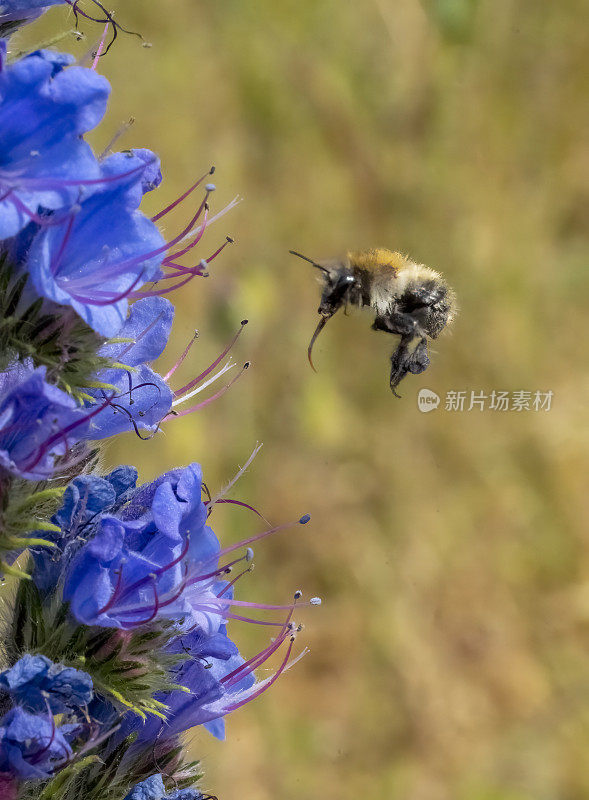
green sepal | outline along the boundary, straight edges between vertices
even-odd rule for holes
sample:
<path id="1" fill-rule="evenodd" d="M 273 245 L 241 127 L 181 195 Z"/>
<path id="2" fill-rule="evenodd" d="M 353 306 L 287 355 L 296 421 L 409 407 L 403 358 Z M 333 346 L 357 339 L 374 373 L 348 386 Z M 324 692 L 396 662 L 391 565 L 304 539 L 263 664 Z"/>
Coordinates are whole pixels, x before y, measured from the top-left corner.
<path id="1" fill-rule="evenodd" d="M 15 662 L 24 652 L 38 652 L 56 662 L 86 671 L 91 677 L 96 692 L 108 698 L 120 710 L 131 710 L 143 718 L 152 715 L 165 719 L 166 704 L 153 698 L 154 693 L 186 689 L 171 680 L 170 671 L 187 656 L 167 653 L 166 644 L 178 633 L 171 622 L 152 623 L 124 633 L 115 628 L 100 629 L 78 624 L 71 619 L 67 604 L 55 601 L 50 605 L 43 601 L 36 586 L 31 581 L 20 581 L 15 604 L 13 630 L 15 652 L 11 654 Z"/>
<path id="2" fill-rule="evenodd" d="M 50 532 L 61 533 L 61 528 L 57 525 L 47 521 L 31 518 L 30 518 L 17 522 L 16 528 L 24 531 L 33 530 L 40 530 Z M 52 543 L 50 546 L 55 546 Z"/>
<path id="3" fill-rule="evenodd" d="M 43 546 L 51 548 L 56 548 L 57 546 L 55 543 L 45 539 L 34 537 L 11 537 L 10 542 L 14 549 L 25 548 L 32 546 Z M 52 530 L 58 526 L 53 526 L 53 528 L 43 528 L 46 530 Z M 59 531 L 62 529 L 58 528 L 56 529 Z M 36 529 L 40 529 L 39 525 Z M 47 523 L 48 526 L 51 523 Z"/>
<path id="4" fill-rule="evenodd" d="M 11 565 L 8 565 L 5 561 L 0 560 L 0 575 L 6 576 L 7 575 L 18 578 L 22 580 L 31 580 L 31 576 L 23 571 Z"/>
<path id="5" fill-rule="evenodd" d="M 50 500 L 54 501 L 62 499 L 65 492 L 66 487 L 56 487 L 35 492 L 27 497 L 18 505 L 17 510 L 20 512 L 33 505 Z"/>
<path id="6" fill-rule="evenodd" d="M 54 778 L 46 785 L 38 796 L 38 800 L 57 800 L 63 798 L 70 787 L 72 787 L 80 773 L 94 764 L 102 763 L 100 758 L 96 755 L 90 755 L 72 762 L 58 772 Z"/>
<path id="7" fill-rule="evenodd" d="M 11 363 L 31 359 L 36 366 L 46 366 L 47 380 L 57 385 L 80 402 L 89 399 L 85 389 L 94 386 L 101 389 L 102 384 L 96 376 L 104 369 L 133 369 L 97 353 L 106 341 L 84 322 L 73 309 L 55 305 L 49 301 L 39 298 L 22 309 L 24 293 L 28 278 L 26 274 L 20 275 L 9 261 L 7 255 L 0 256 L 0 371 L 5 370 Z"/>

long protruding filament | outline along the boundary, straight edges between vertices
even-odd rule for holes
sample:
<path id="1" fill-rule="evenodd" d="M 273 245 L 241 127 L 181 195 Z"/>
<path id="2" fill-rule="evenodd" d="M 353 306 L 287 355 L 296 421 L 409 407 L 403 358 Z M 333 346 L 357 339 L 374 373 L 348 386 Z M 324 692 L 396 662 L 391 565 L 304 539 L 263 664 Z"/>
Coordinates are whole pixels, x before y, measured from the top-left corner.
<path id="1" fill-rule="evenodd" d="M 178 198 L 151 218 L 152 222 L 156 222 L 171 211 L 191 194 L 202 182 L 206 177 L 213 174 L 215 170 L 214 165 L 194 183 Z"/>
<path id="2" fill-rule="evenodd" d="M 228 383 L 213 395 L 205 400 L 187 409 L 180 412 L 171 412 L 165 419 L 179 418 L 187 415 L 207 406 L 219 398 L 227 392 L 244 373 L 250 367 L 250 361 L 244 363 L 239 373 Z"/>
<path id="3" fill-rule="evenodd" d="M 96 70 L 101 54 L 104 48 L 105 43 L 107 34 L 109 29 L 110 22 L 107 20 L 102 37 L 97 48 L 95 56 L 91 68 L 94 72 Z"/>
<path id="4" fill-rule="evenodd" d="M 234 345 L 242 331 L 244 327 L 248 324 L 248 320 L 244 319 L 241 323 L 240 328 L 226 347 L 222 352 L 211 364 L 207 369 L 193 379 L 187 384 L 174 392 L 176 398 L 183 395 L 203 380 L 219 365 L 222 360 L 228 353 Z"/>
<path id="5" fill-rule="evenodd" d="M 229 370 L 235 366 L 235 362 L 229 361 L 218 372 L 207 380 L 201 385 L 197 387 L 183 396 L 176 398 L 172 403 L 172 408 L 174 408 L 178 405 L 190 399 L 194 396 L 202 391 L 221 377 Z"/>
<path id="6" fill-rule="evenodd" d="M 329 270 L 325 267 L 321 265 L 309 258 L 293 250 L 289 250 L 290 253 L 313 265 L 315 267 L 319 269 L 329 275 Z"/>
<path id="7" fill-rule="evenodd" d="M 167 382 L 169 379 L 182 364 L 187 356 L 189 352 L 199 335 L 198 330 L 195 330 L 194 334 L 180 357 L 177 361 L 167 373 L 163 376 L 163 380 Z"/>
<path id="8" fill-rule="evenodd" d="M 242 465 L 233 477 L 213 498 L 209 498 L 209 507 L 212 508 L 221 498 L 225 496 L 241 477 L 251 464 L 263 445 L 262 443 L 256 443 L 254 449 L 243 466 Z"/>
<path id="9" fill-rule="evenodd" d="M 312 359 L 312 351 L 314 344 L 320 333 L 323 329 L 329 317 L 326 316 L 322 316 L 319 322 L 311 339 L 310 343 L 308 347 L 308 359 L 311 366 L 314 371 L 317 372 Z"/>

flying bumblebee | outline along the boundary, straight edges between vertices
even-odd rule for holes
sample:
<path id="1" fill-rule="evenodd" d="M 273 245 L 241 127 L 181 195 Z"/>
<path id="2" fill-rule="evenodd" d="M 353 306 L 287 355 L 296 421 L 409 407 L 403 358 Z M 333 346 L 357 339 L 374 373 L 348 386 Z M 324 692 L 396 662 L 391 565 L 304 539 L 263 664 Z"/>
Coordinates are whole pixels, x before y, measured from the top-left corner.
<path id="1" fill-rule="evenodd" d="M 323 287 L 318 313 L 321 317 L 308 347 L 308 358 L 313 369 L 312 351 L 315 341 L 327 322 L 342 306 L 353 305 L 360 307 L 369 306 L 376 315 L 371 329 L 401 336 L 399 342 L 391 357 L 390 387 L 394 395 L 399 398 L 396 389 L 407 373 L 419 374 L 426 370 L 430 362 L 427 350 L 427 339 L 436 339 L 444 327 L 452 322 L 457 310 L 455 294 L 440 274 L 424 265 L 417 264 L 400 253 L 381 248 L 349 253 L 344 261 L 317 262 L 293 250 L 290 253 L 308 262 L 321 271 Z"/>

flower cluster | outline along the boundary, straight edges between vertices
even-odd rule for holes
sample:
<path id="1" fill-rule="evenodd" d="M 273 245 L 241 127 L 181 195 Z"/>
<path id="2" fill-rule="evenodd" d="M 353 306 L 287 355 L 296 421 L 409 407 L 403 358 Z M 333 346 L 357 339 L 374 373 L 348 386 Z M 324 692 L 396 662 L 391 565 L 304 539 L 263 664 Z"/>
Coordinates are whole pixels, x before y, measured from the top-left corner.
<path id="1" fill-rule="evenodd" d="M 229 371 L 233 362 L 224 360 L 248 321 L 244 321 L 215 361 L 174 389 L 175 375 L 189 355 L 197 333 L 164 376 L 151 366 L 168 344 L 175 308 L 165 295 L 208 273 L 209 265 L 232 240 L 228 237 L 205 258 L 193 258 L 208 226 L 234 204 L 210 216 L 211 169 L 158 214 L 149 219 L 139 208 L 144 194 L 157 189 L 162 179 L 159 160 L 150 150 L 138 149 L 96 155 L 83 137 L 102 120 L 111 88 L 97 69 L 107 30 L 91 67 L 77 66 L 71 56 L 43 49 L 13 58 L 8 38 L 0 39 L 0 386 L 0 570 L 19 581 L 5 601 L 14 619 L 0 662 L 0 795 L 7 798 L 39 796 L 61 800 L 100 800 L 205 800 L 197 787 L 198 767 L 185 761 L 180 736 L 197 725 L 223 739 L 225 716 L 267 690 L 290 665 L 298 624 L 292 616 L 302 604 L 299 590 L 287 604 L 269 605 L 236 599 L 235 586 L 253 567 L 253 542 L 308 520 L 308 515 L 289 525 L 268 528 L 236 544 L 222 546 L 211 526 L 211 514 L 219 503 L 234 503 L 258 513 L 246 503 L 210 494 L 198 462 L 166 472 L 154 481 L 139 485 L 135 467 L 121 466 L 104 475 L 97 467 L 97 441 L 133 430 L 141 440 L 155 436 L 162 425 L 204 407 L 226 391 L 248 366 L 214 394 L 178 409 Z M 0 0 L 0 34 L 6 36 L 53 5 L 68 4 L 77 17 L 110 23 L 115 39 L 118 27 L 97 0 L 95 16 L 79 8 L 79 0 Z M 267 626 L 274 632 L 269 644 L 248 659 L 241 656 L 227 629 L 235 621 Z M 179 231 L 165 239 L 158 225 L 163 216 L 191 201 L 198 186 L 203 193 Z M 255 671 L 274 657 L 274 667 L 260 680 Z"/>

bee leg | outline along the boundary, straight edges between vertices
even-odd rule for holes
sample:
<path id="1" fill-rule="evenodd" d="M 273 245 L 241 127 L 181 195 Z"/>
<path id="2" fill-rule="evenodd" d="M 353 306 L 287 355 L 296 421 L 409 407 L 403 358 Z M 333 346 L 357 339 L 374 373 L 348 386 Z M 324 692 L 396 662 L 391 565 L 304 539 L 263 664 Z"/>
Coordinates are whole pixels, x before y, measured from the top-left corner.
<path id="1" fill-rule="evenodd" d="M 376 317 L 371 328 L 377 331 L 382 331 L 403 336 L 410 336 L 410 340 L 416 334 L 417 322 L 410 314 L 396 311 L 393 311 L 389 314 Z"/>
<path id="2" fill-rule="evenodd" d="M 412 351 L 408 350 L 411 342 L 414 338 L 412 334 L 402 336 L 398 346 L 391 356 L 391 363 L 390 384 L 391 390 L 396 397 L 400 397 L 397 392 L 396 388 L 407 373 L 415 374 L 419 374 L 426 370 L 430 363 L 427 351 L 427 340 L 424 336 Z"/>
<path id="3" fill-rule="evenodd" d="M 408 334 L 402 337 L 396 349 L 391 356 L 390 389 L 396 397 L 400 397 L 396 391 L 396 388 L 409 370 L 409 361 L 411 357 L 409 350 L 409 345 L 413 338 L 413 334 Z"/>
<path id="4" fill-rule="evenodd" d="M 371 328 L 402 336 L 400 342 L 391 357 L 391 363 L 390 384 L 393 394 L 398 397 L 396 388 L 407 373 L 419 374 L 425 370 L 430 363 L 427 352 L 427 338 L 418 321 L 411 313 L 404 312 L 394 309 L 386 315 L 377 316 Z M 409 349 L 412 342 L 416 336 L 420 337 L 420 341 L 412 351 Z"/>
<path id="5" fill-rule="evenodd" d="M 419 374 L 426 370 L 430 363 L 430 362 L 427 350 L 427 339 L 423 337 L 413 351 L 410 356 L 408 364 L 409 370 L 412 374 Z"/>

